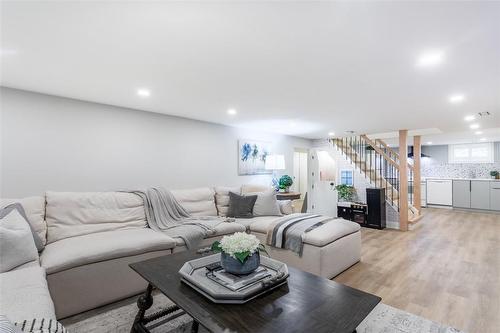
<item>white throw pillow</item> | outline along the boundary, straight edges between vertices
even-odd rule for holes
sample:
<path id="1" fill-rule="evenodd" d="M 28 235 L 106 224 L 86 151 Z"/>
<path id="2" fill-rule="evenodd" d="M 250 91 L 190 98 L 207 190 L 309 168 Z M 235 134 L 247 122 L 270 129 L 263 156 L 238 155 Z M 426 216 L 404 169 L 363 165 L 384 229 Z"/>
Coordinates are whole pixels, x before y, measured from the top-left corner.
<path id="1" fill-rule="evenodd" d="M 229 206 L 229 192 L 232 192 L 239 195 L 241 194 L 241 187 L 230 187 L 216 186 L 215 189 L 215 199 L 217 210 L 219 216 L 227 216 L 227 214 Z"/>
<path id="2" fill-rule="evenodd" d="M 293 213 L 293 205 L 291 200 L 280 200 L 279 202 L 280 210 L 283 215 L 289 215 Z"/>
<path id="3" fill-rule="evenodd" d="M 21 216 L 17 210 L 13 210 L 0 220 L 0 273 L 6 272 L 24 264 L 37 260 L 38 260 L 38 253 L 34 241 L 30 227 L 27 221 Z"/>
<path id="4" fill-rule="evenodd" d="M 253 208 L 253 216 L 282 216 L 278 202 L 276 198 L 276 192 L 273 190 L 270 191 L 254 193 L 246 193 L 245 196 L 253 195 L 257 195 L 257 199 Z"/>

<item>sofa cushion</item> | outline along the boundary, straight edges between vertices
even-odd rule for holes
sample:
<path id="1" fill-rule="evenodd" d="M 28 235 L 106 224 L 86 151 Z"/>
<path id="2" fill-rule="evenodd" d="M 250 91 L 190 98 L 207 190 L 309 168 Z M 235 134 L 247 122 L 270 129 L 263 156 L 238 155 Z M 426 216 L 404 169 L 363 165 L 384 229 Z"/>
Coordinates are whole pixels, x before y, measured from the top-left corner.
<path id="1" fill-rule="evenodd" d="M 0 273 L 6 272 L 23 265 L 38 259 L 38 254 L 31 229 L 27 220 L 15 209 L 11 209 L 4 217 L 0 219 Z"/>
<path id="2" fill-rule="evenodd" d="M 246 184 L 241 186 L 241 194 L 255 193 L 258 192 L 265 192 L 271 190 L 273 190 L 273 187 L 267 185 L 251 184 Z"/>
<path id="3" fill-rule="evenodd" d="M 175 198 L 179 203 L 187 212 L 193 216 L 217 216 L 217 209 L 216 211 L 214 192 L 211 188 L 206 187 L 200 188 L 180 190 L 173 190 L 171 191 Z"/>
<path id="4" fill-rule="evenodd" d="M 282 216 L 279 205 L 276 196 L 276 191 L 274 190 L 264 192 L 257 192 L 245 194 L 246 195 L 257 195 L 257 199 L 254 205 L 253 210 L 253 216 Z"/>
<path id="5" fill-rule="evenodd" d="M 280 209 L 281 213 L 284 215 L 289 215 L 293 213 L 293 205 L 292 200 L 279 200 L 278 202 Z"/>
<path id="6" fill-rule="evenodd" d="M 121 192 L 47 192 L 46 195 L 47 204 L 46 209 L 46 219 L 48 227 L 48 244 L 65 238 L 108 231 L 135 228 L 142 228 L 146 227 L 146 220 L 144 206 L 142 198 L 136 194 Z"/>
<path id="7" fill-rule="evenodd" d="M 261 216 L 259 217 L 254 217 L 250 219 L 236 219 L 236 223 L 239 223 L 245 225 L 251 231 L 262 233 L 267 233 L 267 230 L 270 224 L 274 221 L 281 217 L 273 216 Z"/>
<path id="8" fill-rule="evenodd" d="M 216 187 L 215 188 L 215 198 L 216 206 L 218 213 L 219 216 L 227 216 L 227 213 L 229 205 L 229 192 L 232 192 L 237 194 L 241 194 L 241 187 L 228 187 L 218 186 Z"/>
<path id="9" fill-rule="evenodd" d="M 47 241 L 47 225 L 45 221 L 45 197 L 41 196 L 34 196 L 32 197 L 28 197 L 21 199 L 0 199 L 0 208 L 3 208 L 11 204 L 16 203 L 20 203 L 23 207 L 29 222 L 32 227 L 42 241 L 44 246 Z"/>
<path id="10" fill-rule="evenodd" d="M 345 236 L 358 232 L 360 229 L 360 225 L 354 222 L 338 218 L 306 233 L 303 238 L 303 243 L 321 247 L 327 245 Z M 269 226 L 273 221 L 280 217 L 265 216 L 267 217 L 255 217 L 249 220 L 251 221 L 249 228 L 251 232 L 255 232 L 261 234 L 267 234 Z M 239 219 L 237 219 L 237 223 L 241 223 Z"/>
<path id="11" fill-rule="evenodd" d="M 175 245 L 175 241 L 162 233 L 146 228 L 137 228 L 139 229 L 120 230 L 89 234 L 60 240 L 47 245 L 40 258 L 42 266 L 47 270 L 47 274 L 51 274 L 76 267 L 92 263 L 130 256 L 156 251 L 172 249 Z"/>
<path id="12" fill-rule="evenodd" d="M 238 223 L 232 222 L 223 222 L 219 224 L 213 229 L 215 230 L 215 234 L 211 234 L 206 237 L 208 238 L 212 238 L 235 233 L 236 232 L 243 232 L 247 229 L 243 225 Z M 177 246 L 181 246 L 185 245 L 185 243 L 183 239 L 178 237 L 174 237 Z"/>
<path id="13" fill-rule="evenodd" d="M 304 243 L 320 247 L 324 246 L 337 240 L 345 236 L 358 232 L 361 228 L 359 224 L 357 223 L 340 218 L 338 218 L 315 229 L 309 232 L 307 232 L 303 238 Z"/>
<path id="14" fill-rule="evenodd" d="M 6 315 L 12 322 L 20 322 L 36 318 L 40 318 L 55 319 L 54 305 L 50 296 L 45 275 L 45 270 L 39 266 L 26 268 L 12 271 L 0 274 L 0 307 L 2 314 Z"/>
<path id="15" fill-rule="evenodd" d="M 23 207 L 20 203 L 16 202 L 8 205 L 3 208 L 0 208 L 0 219 L 1 219 L 9 214 L 12 210 L 16 210 L 22 217 L 24 221 L 28 224 L 36 247 L 39 253 L 40 252 L 41 252 L 45 246 L 44 242 L 37 233 L 31 223 L 30 223 L 25 211 Z"/>

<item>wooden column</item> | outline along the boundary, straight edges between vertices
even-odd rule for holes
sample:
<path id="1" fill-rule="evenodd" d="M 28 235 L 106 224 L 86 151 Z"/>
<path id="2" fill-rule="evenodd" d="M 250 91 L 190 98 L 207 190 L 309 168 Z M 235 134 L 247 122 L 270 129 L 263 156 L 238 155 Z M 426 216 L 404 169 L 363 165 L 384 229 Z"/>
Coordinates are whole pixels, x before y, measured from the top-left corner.
<path id="1" fill-rule="evenodd" d="M 414 165 L 413 182 L 413 205 L 418 211 L 421 215 L 421 136 L 414 136 L 413 150 L 414 156 L 414 162 L 413 167 Z"/>
<path id="2" fill-rule="evenodd" d="M 408 231 L 408 169 L 407 156 L 408 154 L 407 137 L 408 130 L 399 130 L 399 157 L 400 155 L 399 171 L 400 182 L 399 189 L 399 204 L 400 230 L 404 231 Z"/>

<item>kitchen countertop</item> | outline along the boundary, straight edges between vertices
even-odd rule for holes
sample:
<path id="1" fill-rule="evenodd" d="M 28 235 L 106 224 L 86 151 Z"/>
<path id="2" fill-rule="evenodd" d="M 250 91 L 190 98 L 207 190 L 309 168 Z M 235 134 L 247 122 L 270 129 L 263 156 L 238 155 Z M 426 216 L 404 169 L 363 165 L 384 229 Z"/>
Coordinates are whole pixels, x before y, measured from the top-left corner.
<path id="1" fill-rule="evenodd" d="M 449 177 L 451 178 L 445 177 L 425 177 L 427 178 L 422 178 L 422 180 L 460 180 L 483 181 L 487 181 L 500 182 L 500 179 L 482 178 L 455 178 Z"/>

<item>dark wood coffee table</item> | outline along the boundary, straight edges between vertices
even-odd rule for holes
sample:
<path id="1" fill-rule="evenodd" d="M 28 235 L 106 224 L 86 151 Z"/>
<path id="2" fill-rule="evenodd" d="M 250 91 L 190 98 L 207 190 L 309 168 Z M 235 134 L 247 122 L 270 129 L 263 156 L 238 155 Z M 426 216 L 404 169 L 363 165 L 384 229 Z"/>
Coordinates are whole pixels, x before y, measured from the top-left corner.
<path id="1" fill-rule="evenodd" d="M 143 277 L 149 284 L 145 293 L 138 298 L 139 310 L 132 328 L 132 332 L 149 332 L 147 326 L 152 321 L 164 317 L 168 319 L 180 316 L 185 312 L 193 318 L 192 332 L 197 332 L 199 324 L 212 332 L 267 332 L 279 333 L 298 332 L 333 333 L 337 332 L 348 333 L 354 332 L 356 328 L 380 301 L 379 297 L 294 268 L 289 266 L 288 284 L 278 288 L 245 304 L 239 305 L 213 303 L 181 281 L 179 269 L 187 261 L 201 256 L 191 251 L 151 259 L 130 265 L 130 267 Z M 151 293 L 155 286 L 176 305 L 146 317 L 144 312 L 153 305 L 153 298 Z"/>

